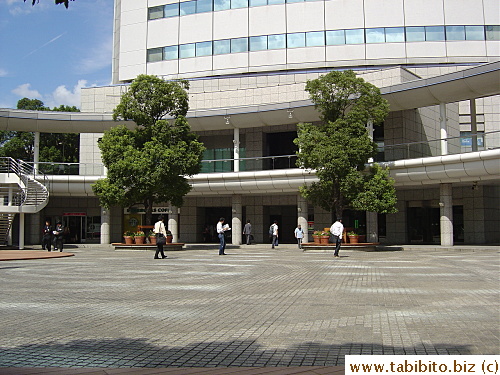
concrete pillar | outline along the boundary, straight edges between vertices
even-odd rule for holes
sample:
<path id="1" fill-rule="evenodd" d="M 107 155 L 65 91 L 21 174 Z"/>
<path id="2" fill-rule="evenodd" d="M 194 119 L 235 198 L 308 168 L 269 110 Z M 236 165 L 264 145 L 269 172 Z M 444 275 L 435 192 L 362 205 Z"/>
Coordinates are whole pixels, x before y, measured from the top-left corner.
<path id="1" fill-rule="evenodd" d="M 234 163 L 234 172 L 239 172 L 239 168 L 240 148 L 240 135 L 239 128 L 235 128 L 234 131 L 233 141 L 234 147 L 233 155 Z"/>
<path id="2" fill-rule="evenodd" d="M 179 218 L 179 213 L 180 209 L 176 206 L 170 205 L 170 212 L 168 216 L 167 228 L 172 232 L 172 237 L 173 235 L 172 242 L 175 242 L 174 243 L 178 242 L 179 236 L 179 224 L 178 226 Z"/>
<path id="3" fill-rule="evenodd" d="M 453 214 L 452 191 L 452 183 L 441 183 L 440 186 L 440 200 L 439 204 L 440 208 L 440 238 L 442 246 L 453 246 Z"/>
<path id="4" fill-rule="evenodd" d="M 25 246 L 24 236 L 25 232 L 25 215 L 24 213 L 20 213 L 20 219 L 19 223 L 20 227 L 19 230 L 19 250 L 23 250 Z"/>
<path id="5" fill-rule="evenodd" d="M 303 244 L 309 242 L 308 237 L 308 204 L 305 198 L 304 198 L 299 194 L 297 198 L 297 213 L 298 217 L 297 220 L 297 224 L 300 224 L 302 229 L 304 232 Z"/>
<path id="6" fill-rule="evenodd" d="M 10 246 L 12 246 L 13 242 L 13 235 L 12 224 L 11 224 L 7 238 L 7 244 Z M 8 201 L 7 205 L 10 206 L 12 206 L 13 200 L 13 189 L 11 188 L 9 188 L 8 193 Z M 13 214 L 12 217 L 12 222 L 15 218 L 15 214 Z"/>
<path id="7" fill-rule="evenodd" d="M 440 106 L 440 134 L 441 142 L 440 140 L 441 155 L 447 155 L 448 153 L 447 142 L 447 121 L 446 104 L 444 103 L 440 103 L 439 108 Z"/>
<path id="8" fill-rule="evenodd" d="M 111 219 L 110 210 L 107 209 L 103 207 L 101 207 L 101 216 L 100 237 L 100 244 L 109 244 L 111 243 L 110 234 L 110 221 Z"/>
<path id="9" fill-rule="evenodd" d="M 34 135 L 34 164 L 35 174 L 37 174 L 39 170 L 39 161 L 40 141 L 40 132 L 35 132 Z"/>
<path id="10" fill-rule="evenodd" d="M 367 242 L 379 242 L 378 239 L 378 214 L 375 212 L 366 212 L 366 228 Z"/>
<path id="11" fill-rule="evenodd" d="M 373 120 L 368 120 L 367 125 L 367 132 L 369 137 L 373 142 L 373 135 L 374 131 L 373 124 Z M 373 163 L 374 159 L 373 158 L 369 158 L 368 161 L 369 163 Z"/>
<path id="12" fill-rule="evenodd" d="M 231 230 L 232 236 L 232 245 L 242 245 L 242 233 L 243 229 L 242 224 L 242 195 L 232 195 L 232 217 L 231 224 L 232 232 Z"/>
<path id="13" fill-rule="evenodd" d="M 475 99 L 471 99 L 470 102 L 470 107 L 471 125 L 472 145 L 472 151 L 478 151 L 477 146 L 477 117 L 476 104 Z"/>

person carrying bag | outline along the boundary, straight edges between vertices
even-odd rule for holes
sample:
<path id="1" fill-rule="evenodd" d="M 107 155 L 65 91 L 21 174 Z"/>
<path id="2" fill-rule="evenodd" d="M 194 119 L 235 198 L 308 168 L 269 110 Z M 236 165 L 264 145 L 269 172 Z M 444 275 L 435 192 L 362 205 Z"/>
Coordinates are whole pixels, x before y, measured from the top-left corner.
<path id="1" fill-rule="evenodd" d="M 166 229 L 164 224 L 164 220 L 163 216 L 160 216 L 157 222 L 155 223 L 153 231 L 155 233 L 156 237 L 156 243 L 157 247 L 154 259 L 159 259 L 160 254 L 162 259 L 167 258 L 167 257 L 164 253 L 163 247 L 166 243 L 166 236 L 167 234 Z"/>

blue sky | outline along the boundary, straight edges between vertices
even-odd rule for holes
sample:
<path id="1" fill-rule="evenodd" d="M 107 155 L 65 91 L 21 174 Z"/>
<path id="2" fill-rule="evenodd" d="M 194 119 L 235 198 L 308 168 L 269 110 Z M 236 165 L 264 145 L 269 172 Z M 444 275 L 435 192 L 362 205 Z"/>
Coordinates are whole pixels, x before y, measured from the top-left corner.
<path id="1" fill-rule="evenodd" d="M 113 6 L 113 0 L 79 0 L 71 1 L 68 10 L 62 5 L 55 5 L 53 0 L 40 0 L 35 6 L 31 6 L 31 0 L 0 0 L 0 108 L 16 108 L 17 101 L 24 97 L 41 99 L 46 106 L 53 107 L 61 104 L 80 107 L 80 87 L 86 87 L 108 85 L 111 81 Z"/>

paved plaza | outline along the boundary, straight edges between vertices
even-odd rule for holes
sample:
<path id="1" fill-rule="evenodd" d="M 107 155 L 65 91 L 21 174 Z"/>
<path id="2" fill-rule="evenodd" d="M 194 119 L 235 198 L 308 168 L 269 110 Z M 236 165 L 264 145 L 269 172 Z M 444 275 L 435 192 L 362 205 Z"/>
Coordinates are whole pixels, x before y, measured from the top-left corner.
<path id="1" fill-rule="evenodd" d="M 168 259 L 153 259 L 154 251 L 117 251 L 107 248 L 78 248 L 65 250 L 76 254 L 71 257 L 0 262 L 0 367 L 234 367 L 343 366 L 345 354 L 500 354 L 499 321 L 499 248 L 459 250 L 441 250 L 431 249 L 373 252 L 346 250 L 336 259 L 331 252 L 303 252 L 288 244 L 271 251 L 270 246 L 254 245 L 228 250 L 228 256 L 218 256 L 215 244 L 213 250 L 190 250 L 167 253 Z"/>

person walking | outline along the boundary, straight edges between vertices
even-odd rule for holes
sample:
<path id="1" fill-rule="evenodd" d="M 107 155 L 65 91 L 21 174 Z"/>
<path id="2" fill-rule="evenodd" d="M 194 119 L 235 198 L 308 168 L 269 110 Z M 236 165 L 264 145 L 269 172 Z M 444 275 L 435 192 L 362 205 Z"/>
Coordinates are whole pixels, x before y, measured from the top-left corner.
<path id="1" fill-rule="evenodd" d="M 219 250 L 219 255 L 226 255 L 225 250 L 226 245 L 225 236 L 225 232 L 230 229 L 228 224 L 224 225 L 225 219 L 224 217 L 221 217 L 218 222 L 216 228 L 220 243 Z"/>
<path id="2" fill-rule="evenodd" d="M 297 240 L 299 250 L 300 249 L 302 249 L 302 241 L 304 237 L 304 232 L 299 223 L 298 225 L 294 232 L 295 237 Z"/>
<path id="3" fill-rule="evenodd" d="M 53 237 L 54 251 L 60 250 L 58 251 L 62 252 L 63 251 L 64 237 L 64 229 L 62 225 L 62 222 L 58 221 L 60 222 L 57 222 L 56 226 L 53 232 Z"/>
<path id="4" fill-rule="evenodd" d="M 161 259 L 167 258 L 167 257 L 164 253 L 163 246 L 166 242 L 166 238 L 167 234 L 166 229 L 164 223 L 164 216 L 160 215 L 157 222 L 156 222 L 154 226 L 153 231 L 155 233 L 157 242 L 156 243 L 157 247 L 154 259 L 160 259 L 159 255 L 161 255 Z"/>
<path id="5" fill-rule="evenodd" d="M 243 233 L 246 237 L 246 245 L 250 245 L 251 239 L 252 226 L 249 219 L 247 222 L 244 227 Z"/>
<path id="6" fill-rule="evenodd" d="M 51 225 L 49 220 L 46 220 L 45 223 L 44 227 L 42 229 L 42 248 L 43 250 L 47 249 L 50 253 L 51 250 L 52 236 L 53 229 Z"/>
<path id="7" fill-rule="evenodd" d="M 339 257 L 339 252 L 341 245 L 342 240 L 342 236 L 344 229 L 342 222 L 342 218 L 337 218 L 336 222 L 331 225 L 330 231 L 332 234 L 335 240 L 336 245 L 334 255 L 334 257 Z"/>
<path id="8" fill-rule="evenodd" d="M 276 245 L 277 247 L 278 245 L 278 225 L 276 219 L 271 226 L 270 229 L 270 231 L 272 235 L 272 249 L 274 249 Z"/>

